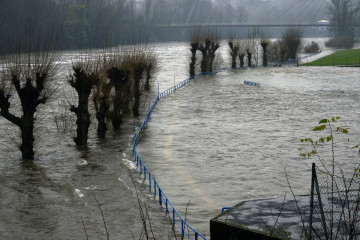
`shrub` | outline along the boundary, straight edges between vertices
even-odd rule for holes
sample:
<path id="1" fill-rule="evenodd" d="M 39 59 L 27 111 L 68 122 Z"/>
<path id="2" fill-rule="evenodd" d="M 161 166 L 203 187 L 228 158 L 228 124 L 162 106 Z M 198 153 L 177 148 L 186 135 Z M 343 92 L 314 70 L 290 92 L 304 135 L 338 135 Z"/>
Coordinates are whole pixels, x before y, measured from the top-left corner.
<path id="1" fill-rule="evenodd" d="M 311 43 L 307 44 L 304 48 L 304 52 L 307 53 L 315 53 L 319 51 L 320 49 L 319 44 L 313 41 Z"/>
<path id="2" fill-rule="evenodd" d="M 347 49 L 352 48 L 354 45 L 354 39 L 352 37 L 346 36 L 341 36 L 343 37 L 338 37 L 329 39 L 326 43 L 325 41 L 325 46 L 328 47 L 342 48 Z"/>

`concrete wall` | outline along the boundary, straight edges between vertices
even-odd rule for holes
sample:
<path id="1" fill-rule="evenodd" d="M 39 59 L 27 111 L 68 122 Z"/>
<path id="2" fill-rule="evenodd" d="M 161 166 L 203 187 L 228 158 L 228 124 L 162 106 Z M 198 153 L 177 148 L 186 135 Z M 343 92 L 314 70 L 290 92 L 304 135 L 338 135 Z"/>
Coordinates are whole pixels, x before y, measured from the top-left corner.
<path id="1" fill-rule="evenodd" d="M 219 221 L 216 219 L 212 219 L 210 222 L 210 234 L 211 240 L 280 240 L 279 238 L 271 237 L 263 233 L 244 228 L 240 226 L 226 223 Z"/>

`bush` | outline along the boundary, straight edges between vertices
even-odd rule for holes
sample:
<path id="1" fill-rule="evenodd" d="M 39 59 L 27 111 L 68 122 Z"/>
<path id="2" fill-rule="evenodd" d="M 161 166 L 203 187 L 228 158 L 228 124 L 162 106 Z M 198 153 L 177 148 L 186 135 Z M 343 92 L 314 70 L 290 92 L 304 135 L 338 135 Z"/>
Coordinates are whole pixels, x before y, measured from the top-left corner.
<path id="1" fill-rule="evenodd" d="M 285 48 L 283 50 L 287 49 L 286 54 L 287 59 L 296 59 L 297 57 L 297 55 L 301 49 L 302 42 L 303 38 L 303 31 L 299 28 L 290 28 L 286 30 L 281 39 L 282 43 L 283 43 Z"/>
<path id="2" fill-rule="evenodd" d="M 313 41 L 311 43 L 307 44 L 304 48 L 304 52 L 307 53 L 315 53 L 319 51 L 320 49 L 319 44 Z"/>
<path id="3" fill-rule="evenodd" d="M 329 39 L 326 43 L 325 41 L 325 46 L 328 47 L 342 48 L 347 49 L 353 48 L 354 44 L 354 39 L 352 37 L 346 36 L 342 36 L 344 37 L 338 37 Z"/>

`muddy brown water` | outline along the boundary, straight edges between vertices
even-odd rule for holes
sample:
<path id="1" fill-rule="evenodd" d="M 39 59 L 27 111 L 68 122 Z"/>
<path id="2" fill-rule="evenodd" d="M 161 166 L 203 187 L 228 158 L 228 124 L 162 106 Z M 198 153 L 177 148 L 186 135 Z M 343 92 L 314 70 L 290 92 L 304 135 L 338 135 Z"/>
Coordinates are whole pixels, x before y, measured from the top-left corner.
<path id="1" fill-rule="evenodd" d="M 311 129 L 322 117 L 341 116 L 340 125 L 349 129 L 350 135 L 336 137 L 336 162 L 345 169 L 352 169 L 359 161 L 358 157 L 350 148 L 359 143 L 360 125 L 360 68 L 314 67 L 285 67 L 225 71 L 214 76 L 197 79 L 175 93 L 160 101 L 153 113 L 145 134 L 137 148 L 140 155 L 167 195 L 181 214 L 185 214 L 187 205 L 187 221 L 204 235 L 209 236 L 209 220 L 219 214 L 222 207 L 234 205 L 243 200 L 282 196 L 285 191 L 289 192 L 285 176 L 285 168 L 295 193 L 305 193 L 309 190 L 311 163 L 315 159 L 304 159 L 299 157 L 300 138 L 312 135 Z M 51 112 L 60 111 L 59 102 L 64 94 L 69 98 L 72 94 L 66 82 L 71 60 L 76 58 L 77 52 L 64 52 L 62 60 L 63 68 L 57 83 L 59 87 L 58 98 L 44 107 L 37 116 L 42 124 L 38 124 L 36 147 L 36 161 L 32 164 L 22 164 L 16 146 L 16 132 L 8 122 L 0 117 L 0 239 L 86 239 L 84 227 L 90 239 L 106 239 L 105 229 L 94 194 L 102 207 L 111 239 L 138 239 L 142 228 L 134 186 L 138 189 L 140 199 L 147 203 L 155 234 L 160 239 L 170 238 L 172 233 L 168 217 L 148 192 L 147 186 L 139 177 L 132 160 L 131 149 L 134 132 L 134 119 L 128 119 L 120 133 L 109 132 L 106 141 L 97 140 L 95 133 L 95 125 L 91 125 L 91 133 L 88 148 L 75 148 L 71 135 L 57 133 Z M 157 82 L 162 91 L 187 78 L 188 48 L 185 43 L 156 44 L 155 50 L 159 55 L 161 67 L 150 92 L 145 94 L 142 109 L 147 109 L 149 95 L 151 103 L 157 94 Z M 244 85 L 244 80 L 260 83 L 260 87 Z M 324 158 L 328 157 L 328 147 L 321 148 Z M 146 111 L 142 110 L 143 115 L 135 121 L 138 128 Z M 228 62 L 226 55 L 228 50 L 224 47 L 222 53 L 224 61 Z M 135 178 L 133 184 L 130 174 Z"/>

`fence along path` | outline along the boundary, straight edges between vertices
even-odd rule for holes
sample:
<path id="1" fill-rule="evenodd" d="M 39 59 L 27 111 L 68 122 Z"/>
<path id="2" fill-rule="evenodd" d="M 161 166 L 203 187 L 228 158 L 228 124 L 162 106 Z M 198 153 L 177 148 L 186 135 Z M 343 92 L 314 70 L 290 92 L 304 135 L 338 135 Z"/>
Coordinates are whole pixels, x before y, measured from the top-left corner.
<path id="1" fill-rule="evenodd" d="M 144 178 L 144 181 L 148 181 L 149 191 L 150 193 L 154 193 L 154 198 L 158 199 L 160 205 L 163 206 L 166 212 L 170 217 L 172 221 L 172 226 L 175 231 L 176 225 L 180 231 L 182 240 L 185 236 L 186 238 L 194 240 L 202 239 L 207 240 L 206 238 L 194 229 L 186 222 L 173 205 L 168 198 L 150 171 L 146 166 L 136 150 L 136 147 L 140 140 L 150 119 L 152 113 L 159 100 L 173 93 L 178 89 L 184 86 L 189 82 L 196 78 L 200 78 L 203 74 L 198 74 L 193 78 L 189 78 L 170 88 L 161 93 L 160 94 L 158 90 L 158 95 L 156 99 L 146 115 L 144 120 L 138 131 L 136 132 L 133 144 L 133 150 L 134 160 L 136 164 L 140 171 L 140 175 Z"/>
<path id="2" fill-rule="evenodd" d="M 229 70 L 235 70 L 232 68 L 222 68 L 210 73 L 200 73 L 193 78 L 189 78 L 160 93 L 158 89 L 158 95 L 153 104 L 146 115 L 144 120 L 135 135 L 133 145 L 133 151 L 134 161 L 137 167 L 140 171 L 140 176 L 143 176 L 144 182 L 148 180 L 149 192 L 154 194 L 154 198 L 157 198 L 161 206 L 164 206 L 166 213 L 170 215 L 172 222 L 172 226 L 174 230 L 177 225 L 181 233 L 181 240 L 187 235 L 188 239 L 195 240 L 202 239 L 207 240 L 207 238 L 202 235 L 193 228 L 186 222 L 173 205 L 168 198 L 154 177 L 144 163 L 140 156 L 136 151 L 136 147 L 140 140 L 150 119 L 150 117 L 159 100 L 173 93 L 178 89 L 184 86 L 191 81 L 195 79 L 199 78 L 204 75 L 214 76 L 216 73 Z M 237 69 L 243 69 L 241 68 L 234 68 Z"/>

